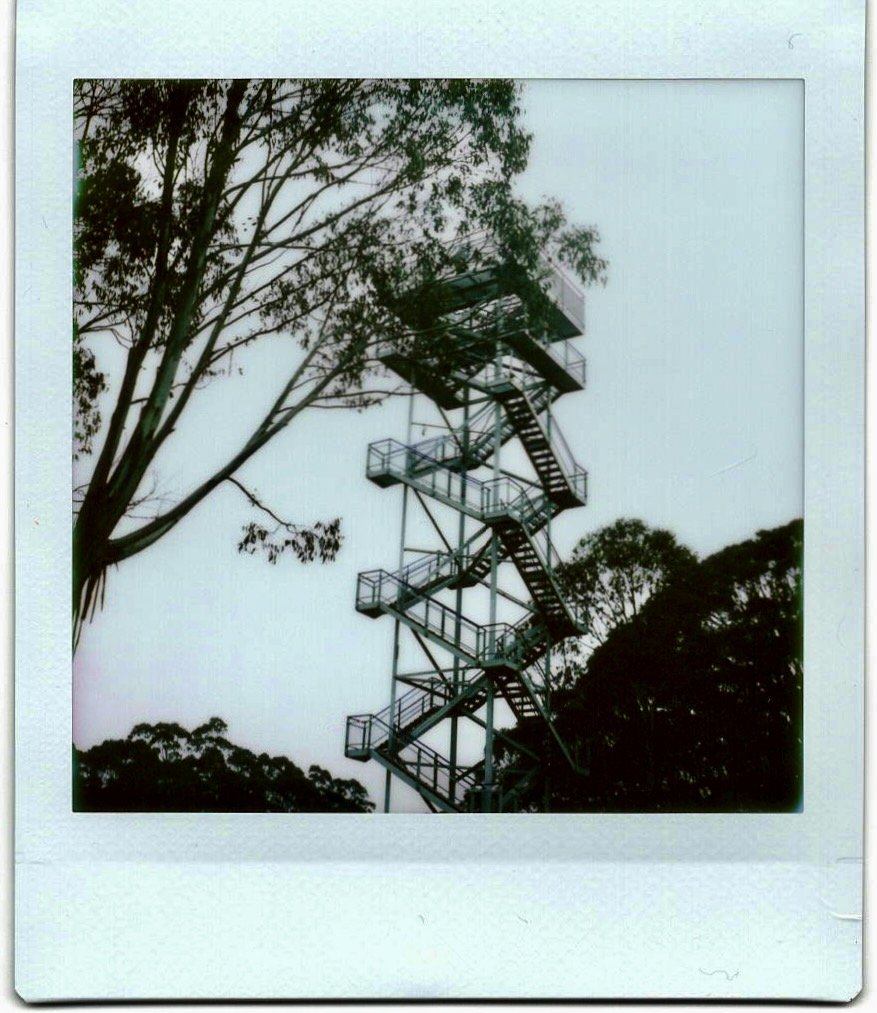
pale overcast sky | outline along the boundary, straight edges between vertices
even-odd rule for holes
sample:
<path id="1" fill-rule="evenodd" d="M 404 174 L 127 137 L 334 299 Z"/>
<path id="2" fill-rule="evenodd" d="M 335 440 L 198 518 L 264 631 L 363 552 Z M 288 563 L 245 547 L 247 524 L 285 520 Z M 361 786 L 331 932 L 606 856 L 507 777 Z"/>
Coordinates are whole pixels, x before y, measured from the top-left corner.
<path id="1" fill-rule="evenodd" d="M 531 82 L 525 92 L 526 117 L 534 136 L 531 164 L 519 187 L 524 197 L 558 196 L 575 222 L 599 226 L 610 282 L 586 293 L 587 332 L 575 342 L 588 359 L 588 391 L 561 399 L 555 413 L 577 458 L 590 474 L 590 504 L 555 521 L 552 537 L 563 555 L 582 536 L 620 517 L 635 517 L 670 530 L 701 556 L 802 514 L 802 87 L 794 81 L 606 82 Z M 353 607 L 357 571 L 397 565 L 401 488 L 380 489 L 364 478 L 367 444 L 387 436 L 404 440 L 406 405 L 401 401 L 362 413 L 310 412 L 246 468 L 245 478 L 281 512 L 304 522 L 342 515 L 345 543 L 336 563 L 305 567 L 285 558 L 275 566 L 235 552 L 242 523 L 250 517 L 236 489 L 221 489 L 160 542 L 109 574 L 106 608 L 84 632 L 74 667 L 74 740 L 79 747 L 127 734 L 136 721 L 175 721 L 190 728 L 216 714 L 227 720 L 232 741 L 362 781 L 380 808 L 385 773 L 377 764 L 348 761 L 342 755 L 346 715 L 379 709 L 388 702 L 392 622 L 361 617 Z M 219 383 L 199 410 L 200 431 L 165 464 L 161 484 L 167 491 L 238 422 L 247 405 L 228 411 L 228 390 Z M 419 811 L 425 807 L 400 789 L 398 806 Z M 274 384 L 271 363 L 265 359 L 264 382 Z"/>

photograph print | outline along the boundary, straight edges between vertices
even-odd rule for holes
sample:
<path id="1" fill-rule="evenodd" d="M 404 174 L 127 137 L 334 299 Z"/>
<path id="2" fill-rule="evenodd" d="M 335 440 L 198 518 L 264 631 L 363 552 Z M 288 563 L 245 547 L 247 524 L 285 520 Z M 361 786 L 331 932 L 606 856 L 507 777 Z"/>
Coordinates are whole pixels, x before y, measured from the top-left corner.
<path id="1" fill-rule="evenodd" d="M 803 806 L 803 86 L 799 80 L 80 79 L 74 83 L 73 682 L 72 806 L 77 812 L 538 813 L 802 812 Z"/>

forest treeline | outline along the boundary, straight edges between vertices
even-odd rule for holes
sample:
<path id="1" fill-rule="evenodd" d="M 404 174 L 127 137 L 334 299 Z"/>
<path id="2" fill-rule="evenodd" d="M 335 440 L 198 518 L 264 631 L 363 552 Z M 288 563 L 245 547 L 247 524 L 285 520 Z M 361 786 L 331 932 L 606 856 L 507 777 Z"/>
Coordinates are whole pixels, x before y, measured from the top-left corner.
<path id="1" fill-rule="evenodd" d="M 83 751 L 73 748 L 73 798 L 75 811 L 184 812 L 371 812 L 375 808 L 359 781 L 333 778 L 329 771 L 313 764 L 306 773 L 286 756 L 258 755 L 227 740 L 227 723 L 215 717 L 190 732 L 177 723 L 137 724 L 125 739 L 109 740 Z"/>
<path id="2" fill-rule="evenodd" d="M 800 806 L 802 787 L 802 719 L 803 697 L 801 570 L 804 524 L 799 519 L 698 560 L 667 532 L 656 532 L 637 521 L 622 521 L 584 540 L 559 574 L 569 594 L 594 604 L 591 638 L 568 642 L 553 662 L 557 690 L 552 701 L 558 728 L 579 765 L 574 771 L 538 720 L 521 721 L 510 735 L 543 757 L 539 774 L 521 801 L 522 808 L 543 811 L 793 811 Z M 499 751 L 500 767 L 514 768 L 521 761 L 514 748 L 504 744 Z"/>

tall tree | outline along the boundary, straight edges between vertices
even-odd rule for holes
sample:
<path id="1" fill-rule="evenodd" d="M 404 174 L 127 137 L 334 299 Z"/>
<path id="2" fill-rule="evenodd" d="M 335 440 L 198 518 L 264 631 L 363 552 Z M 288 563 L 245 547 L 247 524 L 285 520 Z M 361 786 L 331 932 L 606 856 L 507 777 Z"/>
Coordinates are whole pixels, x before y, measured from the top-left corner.
<path id="1" fill-rule="evenodd" d="M 570 227 L 555 201 L 531 208 L 513 196 L 513 178 L 526 167 L 530 138 L 520 124 L 519 87 L 508 81 L 351 81 L 341 80 L 123 81 L 87 80 L 75 86 L 75 118 L 79 155 L 76 225 L 74 376 L 76 463 L 73 608 L 78 624 L 103 596 L 107 569 L 153 545 L 223 482 L 233 483 L 264 520 L 247 524 L 239 547 L 244 551 L 264 550 L 272 561 L 287 548 L 303 560 L 332 558 L 340 542 L 338 520 L 302 525 L 281 517 L 241 480 L 239 469 L 308 408 L 366 407 L 392 390 L 376 368 L 375 339 L 410 340 L 411 314 L 404 325 L 398 311 L 404 291 L 422 287 L 455 263 L 454 239 L 484 229 L 523 279 L 523 307 L 535 327 L 546 310 L 541 258 L 546 252 L 589 282 L 601 278 L 605 265 L 595 253 L 596 231 Z M 273 336 L 277 383 L 263 394 L 262 414 L 221 458 L 190 474 L 171 502 L 157 494 L 161 453 L 184 433 L 190 408 L 209 381 L 241 382 L 250 351 Z M 418 338 L 439 344 L 442 336 L 429 329 L 439 307 L 420 299 Z M 230 414 L 243 399 L 238 385 L 228 392 Z M 121 362 L 107 366 L 117 345 Z"/>
<path id="2" fill-rule="evenodd" d="M 584 635 L 563 642 L 555 669 L 562 682 L 574 678 L 592 651 L 604 643 L 613 630 L 634 617 L 651 597 L 695 563 L 697 557 L 667 530 L 650 528 L 639 519 L 621 519 L 579 540 L 568 561 L 558 569 L 558 579 L 571 602 L 588 614 L 588 630 Z"/>

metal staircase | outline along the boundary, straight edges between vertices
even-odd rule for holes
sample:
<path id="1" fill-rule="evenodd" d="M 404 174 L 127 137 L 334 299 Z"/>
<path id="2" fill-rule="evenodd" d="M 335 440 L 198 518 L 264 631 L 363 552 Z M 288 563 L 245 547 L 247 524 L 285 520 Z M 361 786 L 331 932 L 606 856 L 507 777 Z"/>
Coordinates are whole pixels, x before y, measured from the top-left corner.
<path id="1" fill-rule="evenodd" d="M 541 284 L 551 299 L 547 325 L 535 334 L 520 299 L 521 271 L 498 256 L 490 241 L 481 237 L 454 252 L 459 270 L 438 281 L 429 296 L 442 307 L 433 328 L 412 333 L 411 343 L 382 344 L 377 357 L 441 410 L 446 432 L 421 442 L 377 441 L 368 447 L 366 476 L 379 487 L 398 485 L 418 499 L 445 546 L 405 562 L 404 518 L 401 568 L 359 573 L 355 607 L 367 617 L 393 616 L 396 633 L 390 703 L 379 712 L 348 717 L 344 755 L 357 760 L 376 760 L 388 770 L 386 809 L 389 805 L 390 773 L 414 789 L 433 812 L 498 811 L 514 807 L 534 776 L 539 758 L 526 749 L 534 764 L 525 770 L 495 769 L 495 737 L 511 738 L 496 722 L 494 705 L 502 699 L 518 721 L 538 718 L 573 763 L 552 718 L 549 652 L 554 644 L 586 630 L 587 616 L 571 607 L 554 575 L 559 561 L 549 536 L 550 520 L 562 511 L 587 502 L 587 474 L 576 462 L 551 415 L 551 405 L 561 395 L 585 387 L 585 361 L 567 339 L 583 332 L 583 296 L 554 265 L 547 265 Z M 430 661 L 431 671 L 413 675 L 399 671 L 399 630 L 407 629 Z M 527 479 L 500 470 L 501 448 L 516 438 L 531 463 L 537 478 Z M 458 725 L 464 718 L 483 738 L 483 758 L 470 766 L 458 761 Z M 463 592 L 478 585 L 488 588 L 490 603 L 488 621 L 477 620 L 463 607 Z M 497 571 L 504 562 L 514 565 L 530 597 L 524 602 L 500 587 Z M 455 549 L 431 512 L 439 504 L 459 518 Z M 497 599 L 513 600 L 524 614 L 514 622 L 497 621 Z M 400 300 L 398 315 L 407 324 L 405 308 L 417 305 L 417 291 Z M 445 412 L 464 410 L 462 423 L 451 423 Z M 451 738 L 444 754 L 436 740 L 449 731 Z M 436 648 L 451 661 L 443 667 L 435 658 Z M 480 526 L 466 538 L 465 528 L 471 520 Z"/>

